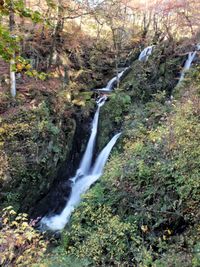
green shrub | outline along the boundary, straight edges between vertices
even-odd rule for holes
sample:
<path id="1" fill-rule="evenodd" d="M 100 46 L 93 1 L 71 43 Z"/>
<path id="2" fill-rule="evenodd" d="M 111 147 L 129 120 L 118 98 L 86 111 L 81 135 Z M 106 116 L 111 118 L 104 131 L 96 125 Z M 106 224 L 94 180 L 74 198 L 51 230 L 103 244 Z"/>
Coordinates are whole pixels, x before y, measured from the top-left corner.
<path id="1" fill-rule="evenodd" d="M 133 246 L 134 243 L 136 247 L 140 241 L 135 234 L 136 230 L 136 226 L 128 222 L 122 221 L 118 215 L 113 215 L 110 207 L 105 205 L 100 204 L 91 206 L 86 203 L 83 203 L 74 214 L 73 219 L 71 223 L 70 232 L 64 233 L 65 245 L 68 253 L 80 258 L 87 258 L 97 265 L 110 266 L 120 264 L 122 266 L 132 260 L 130 256 L 134 253 Z"/>
<path id="2" fill-rule="evenodd" d="M 18 214 L 10 207 L 6 207 L 8 208 L 3 209 L 3 213 L 1 219 L 1 223 L 2 223 L 0 231 L 0 265 L 2 266 L 32 266 L 32 264 L 39 262 L 43 256 L 47 248 L 48 243 L 44 240 L 42 235 L 33 228 L 34 222 L 28 223 L 28 215 L 23 213 Z"/>

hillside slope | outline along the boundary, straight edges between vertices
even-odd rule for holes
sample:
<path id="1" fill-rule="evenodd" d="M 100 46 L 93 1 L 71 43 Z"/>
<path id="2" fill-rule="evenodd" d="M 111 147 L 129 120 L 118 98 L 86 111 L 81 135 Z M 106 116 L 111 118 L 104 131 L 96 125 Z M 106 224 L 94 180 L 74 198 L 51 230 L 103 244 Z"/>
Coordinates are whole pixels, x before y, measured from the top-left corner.
<path id="1" fill-rule="evenodd" d="M 75 212 L 70 225 L 67 230 L 63 232 L 62 242 L 59 249 L 51 259 L 51 262 L 62 255 L 64 263 L 69 257 L 82 258 L 80 266 L 194 266 L 200 266 L 200 233 L 199 229 L 200 203 L 199 169 L 200 163 L 200 126 L 199 122 L 200 114 L 200 84 L 199 67 L 186 78 L 184 82 L 173 91 L 175 98 L 171 101 L 166 101 L 165 92 L 156 92 L 147 103 L 132 100 L 124 118 L 124 136 L 106 167 L 106 172 L 98 183 L 84 197 L 84 201 Z M 123 92 L 115 92 L 123 98 Z M 130 77 L 134 74 L 129 73 Z"/>

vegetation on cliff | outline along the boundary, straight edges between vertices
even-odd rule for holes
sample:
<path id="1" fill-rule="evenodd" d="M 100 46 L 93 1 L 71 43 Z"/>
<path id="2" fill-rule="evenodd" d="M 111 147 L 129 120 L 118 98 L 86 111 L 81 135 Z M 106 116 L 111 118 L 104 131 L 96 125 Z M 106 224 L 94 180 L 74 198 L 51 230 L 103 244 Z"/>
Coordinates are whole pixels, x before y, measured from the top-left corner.
<path id="1" fill-rule="evenodd" d="M 2 170 L 1 181 L 1 203 L 5 205 L 14 205 L 15 209 L 20 209 L 27 212 L 32 207 L 33 203 L 37 201 L 45 191 L 47 192 L 51 186 L 56 174 L 56 170 L 65 159 L 70 152 L 76 127 L 76 122 L 67 113 L 67 108 L 63 106 L 64 110 L 57 110 L 64 100 L 64 99 L 58 96 L 48 94 L 48 103 L 46 96 L 36 102 L 35 95 L 32 103 L 21 105 L 17 108 L 10 109 L 1 119 L 1 125 L 0 129 L 1 133 L 1 166 Z M 50 106 L 51 98 L 54 103 Z"/>

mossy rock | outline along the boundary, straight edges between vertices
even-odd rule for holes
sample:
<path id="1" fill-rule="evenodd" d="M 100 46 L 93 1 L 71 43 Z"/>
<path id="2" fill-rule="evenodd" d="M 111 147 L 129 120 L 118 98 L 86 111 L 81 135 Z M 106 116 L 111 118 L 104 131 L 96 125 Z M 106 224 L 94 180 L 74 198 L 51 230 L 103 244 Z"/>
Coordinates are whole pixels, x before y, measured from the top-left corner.
<path id="1" fill-rule="evenodd" d="M 45 102 L 43 101 L 38 107 L 37 109 L 19 110 L 16 114 L 12 114 L 2 119 L 1 130 L 1 144 L 0 148 L 1 160 L 1 164 L 0 169 L 3 174 L 1 181 L 1 204 L 4 206 L 9 205 L 13 205 L 16 209 L 20 209 L 27 212 L 31 206 L 41 197 L 41 195 L 48 191 L 52 184 L 56 176 L 56 172 L 60 165 L 66 158 L 70 152 L 76 127 L 74 119 L 70 118 L 66 119 L 64 118 L 57 122 L 55 120 Z"/>

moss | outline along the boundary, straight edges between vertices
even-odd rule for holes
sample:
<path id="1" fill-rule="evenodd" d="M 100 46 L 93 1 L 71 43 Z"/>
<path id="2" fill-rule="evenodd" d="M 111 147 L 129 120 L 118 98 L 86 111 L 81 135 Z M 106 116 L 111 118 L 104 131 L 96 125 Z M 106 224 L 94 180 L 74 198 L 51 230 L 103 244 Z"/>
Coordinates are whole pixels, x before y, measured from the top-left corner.
<path id="1" fill-rule="evenodd" d="M 113 135 L 117 132 L 120 131 L 122 119 L 123 117 L 127 112 L 131 103 L 131 100 L 129 96 L 123 92 L 117 91 L 116 92 L 109 96 L 109 102 L 101 108 L 99 124 L 99 133 L 97 142 L 98 144 L 98 150 L 102 149 Z"/>
<path id="2" fill-rule="evenodd" d="M 1 170 L 4 174 L 3 178 L 1 178 L 1 203 L 3 206 L 12 205 L 17 209 L 28 211 L 31 206 L 41 197 L 41 195 L 48 191 L 51 186 L 56 175 L 56 172 L 60 164 L 64 161 L 71 150 L 74 135 L 76 127 L 75 121 L 71 118 L 60 117 L 58 116 L 56 121 L 51 109 L 46 103 L 44 97 L 37 108 L 31 107 L 28 109 L 17 109 L 17 113 L 12 113 L 5 117 L 2 117 L 1 132 L 1 147 L 0 151 L 1 157 Z"/>
<path id="3" fill-rule="evenodd" d="M 147 101 L 151 98 L 152 94 L 156 93 L 159 91 L 165 91 L 169 95 L 170 95 L 177 82 L 178 72 L 180 68 L 180 59 L 174 55 L 174 51 L 169 47 L 167 47 L 167 44 L 163 44 L 162 46 L 156 47 L 146 63 L 135 60 L 132 65 L 129 73 L 122 83 L 121 87 L 131 96 L 133 101 L 140 100 Z"/>

